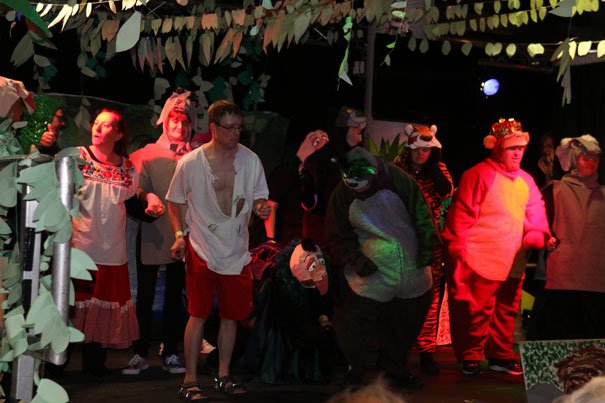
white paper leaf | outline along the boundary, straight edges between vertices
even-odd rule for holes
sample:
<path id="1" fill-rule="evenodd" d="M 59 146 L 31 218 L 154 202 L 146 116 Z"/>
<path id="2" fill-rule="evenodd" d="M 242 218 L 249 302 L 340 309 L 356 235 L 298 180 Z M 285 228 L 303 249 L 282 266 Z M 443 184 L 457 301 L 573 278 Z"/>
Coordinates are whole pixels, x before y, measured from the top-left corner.
<path id="1" fill-rule="evenodd" d="M 122 52 L 130 49 L 135 46 L 138 41 L 140 36 L 141 18 L 142 16 L 140 12 L 134 11 L 130 18 L 124 23 L 118 32 L 116 38 L 116 52 Z"/>

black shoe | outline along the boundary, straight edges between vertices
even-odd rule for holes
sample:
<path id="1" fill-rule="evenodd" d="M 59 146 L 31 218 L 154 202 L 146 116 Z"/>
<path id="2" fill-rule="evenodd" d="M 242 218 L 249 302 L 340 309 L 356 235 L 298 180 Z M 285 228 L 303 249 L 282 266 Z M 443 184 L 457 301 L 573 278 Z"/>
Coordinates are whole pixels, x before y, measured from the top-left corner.
<path id="1" fill-rule="evenodd" d="M 480 365 L 480 361 L 472 360 L 465 360 L 462 364 L 462 373 L 466 375 L 471 375 L 475 376 L 484 374 L 483 373 L 483 371 Z"/>
<path id="2" fill-rule="evenodd" d="M 399 389 L 422 390 L 424 387 L 424 382 L 419 378 L 409 374 L 397 375 L 385 373 L 385 378 L 392 389 Z"/>
<path id="3" fill-rule="evenodd" d="M 424 352 L 420 354 L 420 360 L 421 366 L 423 373 L 436 376 L 440 374 L 440 369 L 434 359 L 432 353 L 428 352 Z"/>

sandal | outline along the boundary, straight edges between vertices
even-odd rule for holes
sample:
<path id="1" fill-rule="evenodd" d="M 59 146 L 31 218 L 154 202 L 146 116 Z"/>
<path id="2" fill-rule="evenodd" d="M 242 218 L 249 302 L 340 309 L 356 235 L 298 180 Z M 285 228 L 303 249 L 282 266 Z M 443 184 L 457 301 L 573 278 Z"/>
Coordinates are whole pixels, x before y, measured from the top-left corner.
<path id="1" fill-rule="evenodd" d="M 215 378 L 215 389 L 228 395 L 243 395 L 247 393 L 246 388 L 241 384 L 237 382 L 232 378 L 228 375 L 219 378 Z"/>
<path id="2" fill-rule="evenodd" d="M 208 398 L 203 392 L 200 388 L 198 382 L 190 382 L 186 383 L 183 383 L 179 388 L 177 395 L 179 398 L 190 402 L 196 402 L 207 401 Z"/>

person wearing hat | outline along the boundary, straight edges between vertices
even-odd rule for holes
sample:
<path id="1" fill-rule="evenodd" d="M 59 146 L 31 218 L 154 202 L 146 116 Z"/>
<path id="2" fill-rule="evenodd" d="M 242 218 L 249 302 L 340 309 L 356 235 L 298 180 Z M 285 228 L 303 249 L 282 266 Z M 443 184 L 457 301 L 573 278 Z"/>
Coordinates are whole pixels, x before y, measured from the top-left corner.
<path id="1" fill-rule="evenodd" d="M 446 166 L 441 160 L 442 145 L 436 137 L 437 125 L 425 126 L 414 126 L 407 124 L 404 129 L 405 133 L 402 140 L 404 147 L 403 153 L 395 159 L 395 164 L 415 179 L 419 186 L 423 195 L 431 210 L 433 219 L 438 229 L 442 227 L 442 207 L 443 201 L 451 197 L 454 190 L 452 178 Z M 437 328 L 439 317 L 440 306 L 443 294 L 443 252 L 442 245 L 437 245 L 434 251 L 435 259 L 431 267 L 433 282 L 433 298 L 432 303 L 417 341 L 416 346 L 420 353 L 422 371 L 432 375 L 439 374 L 439 368 L 433 358 L 437 343 Z"/>
<path id="2" fill-rule="evenodd" d="M 0 128 L 0 156 L 21 155 L 23 151 L 16 136 L 16 131 L 11 122 L 18 122 L 22 120 L 24 111 L 31 115 L 35 109 L 34 97 L 25 87 L 21 81 L 15 80 L 0 76 L 0 123 L 3 123 Z"/>
<path id="3" fill-rule="evenodd" d="M 166 265 L 164 300 L 162 316 L 163 369 L 171 373 L 185 373 L 185 367 L 178 354 L 178 346 L 183 337 L 187 315 L 182 297 L 185 285 L 185 262 L 172 260 L 170 249 L 174 236 L 168 215 L 164 215 L 151 222 L 141 221 L 138 239 L 139 245 L 137 264 L 137 300 L 136 307 L 140 330 L 140 339 L 133 344 L 134 355 L 122 373 L 128 375 L 137 375 L 150 366 L 147 360 L 150 345 L 153 303 L 155 294 L 158 271 L 161 265 Z M 160 196 L 163 203 L 167 204 L 165 197 L 177 164 L 181 157 L 192 150 L 190 143 L 192 129 L 196 127 L 197 118 L 196 105 L 189 92 L 178 89 L 167 99 L 157 122 L 164 129 L 158 140 L 132 153 L 131 157 L 140 174 L 139 185 L 147 192 L 153 192 Z"/>
<path id="4" fill-rule="evenodd" d="M 340 181 L 340 175 L 337 168 L 332 164 L 331 159 L 348 151 L 362 142 L 362 133 L 366 126 L 366 119 L 362 112 L 348 107 L 343 107 L 336 119 L 334 133 L 329 135 L 329 142 L 321 149 L 304 159 L 300 177 L 300 190 L 301 204 L 304 210 L 303 219 L 303 237 L 308 237 L 313 239 L 327 251 L 325 224 L 325 214 L 328 201 L 333 190 Z M 321 141 L 315 144 L 318 149 L 325 143 Z"/>
<path id="5" fill-rule="evenodd" d="M 529 133 L 523 131 L 521 123 L 513 119 L 501 119 L 491 126 L 491 130 L 484 140 L 484 146 L 492 151 L 489 157 L 463 173 L 449 209 L 442 235 L 446 248 L 445 270 L 448 290 L 452 343 L 457 358 L 462 365 L 462 372 L 467 375 L 479 375 L 483 372 L 480 363 L 485 355 L 491 370 L 521 376 L 522 371 L 513 349 L 515 320 L 520 302 L 527 250 L 531 248 L 542 248 L 550 235 L 543 199 L 539 190 L 532 177 L 520 167 L 524 152 L 529 140 Z"/>
<path id="6" fill-rule="evenodd" d="M 356 147 L 336 159 L 342 178 L 331 196 L 326 216 L 326 229 L 332 258 L 342 269 L 342 288 L 346 290 L 342 298 L 342 316 L 335 318 L 335 329 L 338 343 L 349 365 L 344 385 L 356 385 L 361 384 L 364 366 L 373 338 L 377 336 L 381 350 L 379 366 L 393 387 L 420 389 L 424 384 L 408 372 L 407 365 L 408 353 L 416 341 L 431 302 L 431 267 L 435 245 L 439 244 L 439 238 L 429 209 L 416 182 L 401 169 L 377 157 L 360 147 Z"/>
<path id="7" fill-rule="evenodd" d="M 556 154 L 563 170 L 567 172 L 560 180 L 556 181 L 543 192 L 553 236 L 546 244 L 548 255 L 546 261 L 546 282 L 543 305 L 539 321 L 542 332 L 540 339 L 588 339 L 605 338 L 605 253 L 605 219 L 605 187 L 598 183 L 598 172 L 601 149 L 597 140 L 588 133 L 579 137 L 562 139 L 556 150 Z"/>
<path id="8" fill-rule="evenodd" d="M 21 121 L 24 111 L 31 115 L 35 110 L 35 105 L 34 98 L 31 92 L 26 89 L 23 82 L 0 76 L 0 117 L 5 117 L 9 118 L 14 122 Z"/>

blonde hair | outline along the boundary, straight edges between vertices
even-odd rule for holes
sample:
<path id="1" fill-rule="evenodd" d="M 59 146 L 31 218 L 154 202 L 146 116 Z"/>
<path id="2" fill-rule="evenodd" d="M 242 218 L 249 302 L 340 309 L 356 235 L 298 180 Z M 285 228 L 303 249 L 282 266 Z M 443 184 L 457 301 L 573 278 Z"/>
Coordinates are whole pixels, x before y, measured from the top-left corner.
<path id="1" fill-rule="evenodd" d="M 375 381 L 357 390 L 347 389 L 331 397 L 326 403 L 405 403 L 403 397 L 395 393 L 389 389 L 384 379 L 380 377 Z"/>

